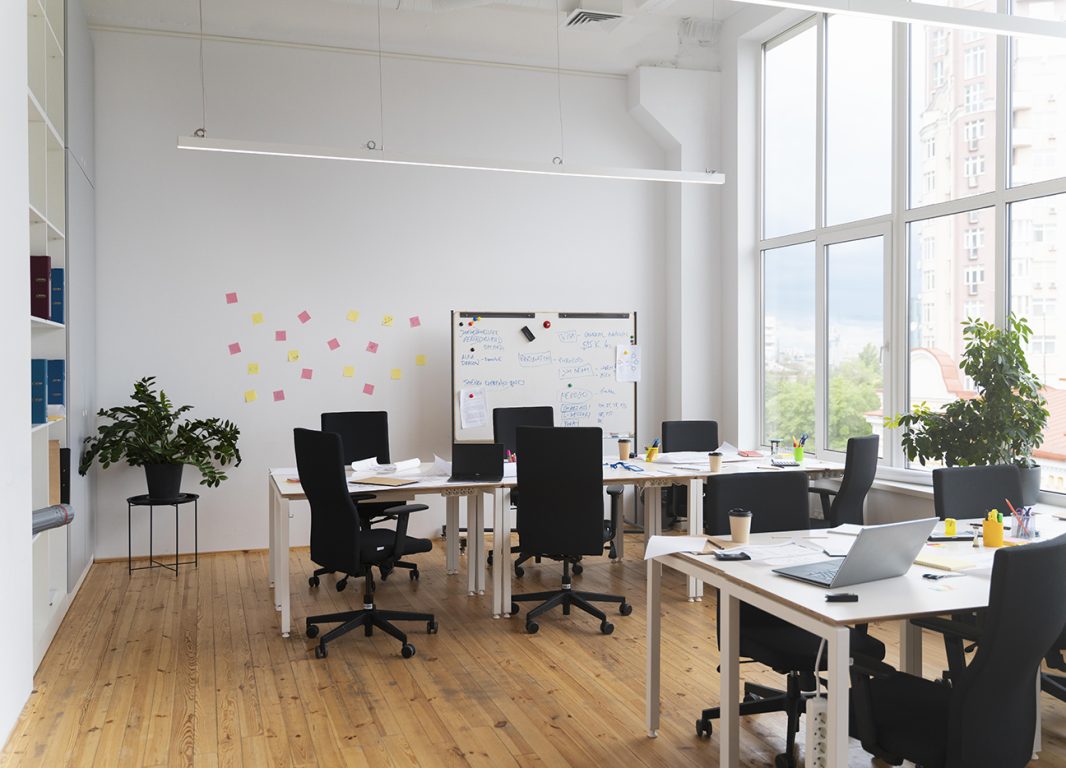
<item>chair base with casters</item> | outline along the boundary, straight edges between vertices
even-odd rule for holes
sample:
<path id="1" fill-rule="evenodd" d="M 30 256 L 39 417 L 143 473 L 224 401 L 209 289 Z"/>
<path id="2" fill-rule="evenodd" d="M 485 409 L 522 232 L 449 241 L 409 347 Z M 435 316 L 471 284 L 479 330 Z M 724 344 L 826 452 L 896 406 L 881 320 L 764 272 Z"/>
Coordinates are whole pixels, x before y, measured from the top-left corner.
<path id="1" fill-rule="evenodd" d="M 374 605 L 374 585 L 372 575 L 368 569 L 365 575 L 366 585 L 362 609 L 307 617 L 306 622 L 306 636 L 313 639 L 319 636 L 319 624 L 334 623 L 341 624 L 322 635 L 314 650 L 316 658 L 324 658 L 328 655 L 327 644 L 332 641 L 357 628 L 363 628 L 366 636 L 372 636 L 375 626 L 401 642 L 401 653 L 404 658 L 411 658 L 416 652 L 415 646 L 407 641 L 407 635 L 392 623 L 396 621 L 419 621 L 426 622 L 428 634 L 436 634 L 439 626 L 433 614 L 402 611 L 380 610 Z"/>
<path id="2" fill-rule="evenodd" d="M 561 606 L 564 615 L 569 615 L 573 606 L 600 620 L 600 629 L 603 634 L 611 634 L 615 626 L 609 622 L 605 613 L 594 605 L 593 601 L 598 602 L 619 603 L 619 614 L 626 616 L 632 614 L 632 606 L 626 602 L 623 596 L 572 590 L 570 569 L 577 558 L 562 558 L 563 565 L 562 588 L 558 590 L 533 593 L 516 594 L 512 596 L 511 614 L 517 614 L 519 610 L 518 602 L 531 601 L 543 601 L 526 614 L 525 628 L 528 634 L 535 634 L 540 628 L 535 619 L 548 611 Z"/>

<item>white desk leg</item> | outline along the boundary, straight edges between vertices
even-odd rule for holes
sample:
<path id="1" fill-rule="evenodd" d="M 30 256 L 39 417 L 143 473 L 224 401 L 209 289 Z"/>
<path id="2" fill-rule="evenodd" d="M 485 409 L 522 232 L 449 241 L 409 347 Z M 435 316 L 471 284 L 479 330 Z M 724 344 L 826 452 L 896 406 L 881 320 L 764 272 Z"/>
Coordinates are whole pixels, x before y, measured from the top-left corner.
<path id="1" fill-rule="evenodd" d="M 446 520 L 445 524 L 447 532 L 446 545 L 446 575 L 452 575 L 457 574 L 459 569 L 459 551 L 460 535 L 459 530 L 460 526 L 459 519 L 459 496 L 446 496 Z"/>
<path id="2" fill-rule="evenodd" d="M 902 620 L 900 630 L 900 671 L 919 677 L 923 676 L 922 641 L 922 630 L 908 620 Z"/>
<path id="3" fill-rule="evenodd" d="M 654 485 L 644 486 L 644 516 L 645 546 L 652 535 L 661 535 L 662 531 L 661 502 L 661 487 Z"/>
<path id="4" fill-rule="evenodd" d="M 485 519 L 485 493 L 478 493 L 476 497 L 477 499 L 477 517 L 478 547 L 477 570 L 476 575 L 477 579 L 476 588 L 479 595 L 483 595 L 486 590 L 487 554 L 485 547 L 484 535 Z"/>
<path id="5" fill-rule="evenodd" d="M 480 492 L 466 497 L 467 511 L 468 543 L 468 591 L 469 595 L 483 594 L 485 581 L 484 523 L 483 496 Z"/>
<path id="6" fill-rule="evenodd" d="M 268 580 L 270 588 L 275 586 L 275 573 L 276 565 L 275 561 L 277 548 L 275 539 L 277 526 L 276 519 L 277 510 L 275 490 L 275 484 L 268 470 L 268 499 L 269 521 L 268 544 Z"/>
<path id="7" fill-rule="evenodd" d="M 511 559 L 510 534 L 510 526 L 508 520 L 508 515 L 512 505 L 510 489 L 499 489 L 495 496 L 495 503 L 499 505 L 502 511 L 499 516 L 504 522 L 504 529 L 505 534 L 500 545 L 502 554 L 497 556 L 495 569 L 501 592 L 501 600 L 502 616 L 507 617 L 511 616 L 513 577 L 513 567 Z"/>
<path id="8" fill-rule="evenodd" d="M 691 478 L 688 483 L 688 511 L 689 535 L 703 535 L 703 482 L 701 478 Z M 703 594 L 703 580 L 688 576 L 688 597 L 690 601 L 701 601 Z"/>
<path id="9" fill-rule="evenodd" d="M 828 641 L 828 702 L 827 765 L 831 768 L 848 768 L 849 682 L 850 636 L 848 627 L 838 627 L 833 629 Z"/>
<path id="10" fill-rule="evenodd" d="M 498 618 L 502 615 L 506 615 L 509 608 L 509 600 L 506 606 L 503 602 L 503 591 L 501 578 L 509 569 L 509 528 L 507 524 L 506 508 L 504 504 L 504 492 L 502 488 L 495 488 L 492 493 L 493 541 L 493 553 L 494 565 L 492 576 L 493 618 Z"/>
<path id="11" fill-rule="evenodd" d="M 278 533 L 278 552 L 275 593 L 276 608 L 281 612 L 281 631 L 283 637 L 289 637 L 291 621 L 291 591 L 289 569 L 290 527 L 291 519 L 290 502 L 282 497 L 279 504 Z"/>
<path id="12" fill-rule="evenodd" d="M 720 767 L 725 768 L 736 768 L 739 764 L 739 601 L 723 588 L 719 593 L 719 599 L 721 603 L 720 618 L 720 666 Z"/>
<path id="13" fill-rule="evenodd" d="M 646 719 L 648 736 L 652 738 L 657 737 L 660 726 L 660 669 L 661 637 L 661 595 L 662 563 L 657 560 L 647 560 L 647 622 Z"/>

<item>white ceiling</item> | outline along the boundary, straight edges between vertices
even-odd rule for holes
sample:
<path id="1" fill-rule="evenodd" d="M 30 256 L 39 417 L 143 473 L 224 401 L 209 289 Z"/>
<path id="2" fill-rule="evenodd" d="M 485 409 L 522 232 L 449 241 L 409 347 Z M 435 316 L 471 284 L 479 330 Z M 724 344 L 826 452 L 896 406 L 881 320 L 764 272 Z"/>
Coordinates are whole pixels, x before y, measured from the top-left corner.
<path id="1" fill-rule="evenodd" d="M 731 0 L 558 0 L 561 13 L 556 13 L 556 0 L 381 0 L 381 43 L 383 51 L 522 65 L 556 67 L 556 33 L 560 22 L 574 7 L 624 12 L 624 20 L 608 31 L 601 24 L 559 30 L 559 50 L 562 68 L 624 74 L 639 65 L 660 65 L 712 70 L 719 66 L 715 26 L 742 6 Z M 372 50 L 377 50 L 377 0 L 203 0 L 204 34 Z M 199 33 L 198 0 L 83 0 L 90 24 L 195 34 Z"/>

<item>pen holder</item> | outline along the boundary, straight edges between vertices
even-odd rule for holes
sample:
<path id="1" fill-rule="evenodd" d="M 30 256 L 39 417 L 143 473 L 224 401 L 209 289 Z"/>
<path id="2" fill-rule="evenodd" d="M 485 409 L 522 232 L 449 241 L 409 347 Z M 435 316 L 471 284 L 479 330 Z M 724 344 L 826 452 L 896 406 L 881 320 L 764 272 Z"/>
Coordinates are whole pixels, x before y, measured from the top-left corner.
<path id="1" fill-rule="evenodd" d="M 1004 543 L 1004 531 L 1002 523 L 985 519 L 982 524 L 983 540 L 984 547 L 1002 547 Z"/>
<path id="2" fill-rule="evenodd" d="M 793 448 L 793 456 L 794 460 L 798 463 L 802 463 L 804 459 L 804 447 L 800 445 Z"/>
<path id="3" fill-rule="evenodd" d="M 654 446 L 648 448 L 646 453 L 645 462 L 654 462 L 659 452 L 659 448 Z"/>
<path id="4" fill-rule="evenodd" d="M 1017 519 L 1014 520 L 1013 527 L 1014 538 L 1022 540 L 1031 540 L 1038 537 L 1036 526 L 1036 520 L 1034 516 L 1028 515 L 1021 518 L 1023 524 L 1019 524 Z"/>

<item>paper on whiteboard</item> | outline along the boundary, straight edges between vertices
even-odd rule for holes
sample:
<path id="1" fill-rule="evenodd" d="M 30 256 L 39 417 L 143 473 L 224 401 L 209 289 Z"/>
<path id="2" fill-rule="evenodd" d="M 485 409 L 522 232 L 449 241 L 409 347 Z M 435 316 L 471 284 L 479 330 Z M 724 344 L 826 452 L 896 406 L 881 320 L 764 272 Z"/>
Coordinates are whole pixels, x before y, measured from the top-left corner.
<path id="1" fill-rule="evenodd" d="M 469 389 L 460 389 L 460 423 L 461 429 L 473 429 L 487 425 L 487 408 L 484 388 L 471 388 Z"/>
<path id="2" fill-rule="evenodd" d="M 616 345 L 616 379 L 620 382 L 639 382 L 641 375 L 641 362 L 639 345 Z"/>

